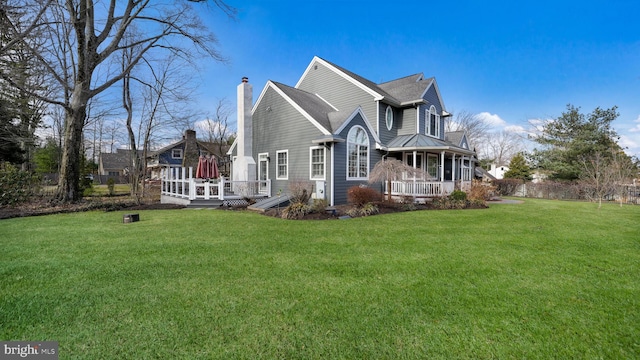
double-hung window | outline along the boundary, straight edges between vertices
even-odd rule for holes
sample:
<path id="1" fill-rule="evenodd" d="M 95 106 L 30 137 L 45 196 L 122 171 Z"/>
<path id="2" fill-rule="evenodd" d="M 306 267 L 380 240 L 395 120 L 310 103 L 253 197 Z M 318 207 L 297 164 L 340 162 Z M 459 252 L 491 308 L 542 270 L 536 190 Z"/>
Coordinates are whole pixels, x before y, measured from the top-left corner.
<path id="1" fill-rule="evenodd" d="M 171 155 L 172 159 L 182 159 L 183 155 L 183 149 L 179 148 L 174 148 L 173 150 L 172 148 Z"/>
<path id="2" fill-rule="evenodd" d="M 288 179 L 288 150 L 284 150 L 280 151 L 276 151 L 276 157 L 277 179 L 286 180 Z"/>
<path id="3" fill-rule="evenodd" d="M 310 179 L 315 180 L 325 180 L 325 156 L 326 152 L 324 147 L 311 147 L 310 150 Z"/>

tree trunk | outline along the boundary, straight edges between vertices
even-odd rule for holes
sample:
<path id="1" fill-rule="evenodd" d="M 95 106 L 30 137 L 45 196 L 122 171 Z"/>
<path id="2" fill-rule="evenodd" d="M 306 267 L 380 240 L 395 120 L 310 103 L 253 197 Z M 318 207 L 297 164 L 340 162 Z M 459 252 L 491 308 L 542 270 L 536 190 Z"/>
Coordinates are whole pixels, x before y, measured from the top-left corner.
<path id="1" fill-rule="evenodd" d="M 64 137 L 64 142 L 62 145 L 62 157 L 60 167 L 59 182 L 54 200 L 65 203 L 79 201 L 82 197 L 80 186 L 81 167 L 83 154 L 82 149 L 82 139 L 83 131 L 86 115 L 86 108 L 88 101 L 87 95 L 88 89 L 84 90 L 80 83 L 73 94 L 72 100 L 68 108 L 65 109 Z"/>
<path id="2" fill-rule="evenodd" d="M 61 161 L 59 179 L 55 200 L 61 202 L 73 202 L 81 199 L 82 195 L 80 191 L 81 161 L 80 156 L 82 156 L 82 132 L 85 114 L 83 108 L 75 110 L 68 110 L 65 118 L 64 143 L 62 149 L 62 157 Z"/>

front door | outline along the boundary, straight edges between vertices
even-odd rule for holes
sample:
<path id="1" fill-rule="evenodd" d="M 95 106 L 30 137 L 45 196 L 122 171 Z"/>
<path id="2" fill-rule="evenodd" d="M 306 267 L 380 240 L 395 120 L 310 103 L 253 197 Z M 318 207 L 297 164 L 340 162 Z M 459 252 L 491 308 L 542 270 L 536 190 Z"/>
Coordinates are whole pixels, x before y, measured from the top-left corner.
<path id="1" fill-rule="evenodd" d="M 266 180 L 270 179 L 269 178 L 268 173 L 268 164 L 269 162 L 268 153 L 262 153 L 258 155 L 258 172 L 259 188 L 258 190 L 260 194 L 268 193 L 267 184 Z"/>

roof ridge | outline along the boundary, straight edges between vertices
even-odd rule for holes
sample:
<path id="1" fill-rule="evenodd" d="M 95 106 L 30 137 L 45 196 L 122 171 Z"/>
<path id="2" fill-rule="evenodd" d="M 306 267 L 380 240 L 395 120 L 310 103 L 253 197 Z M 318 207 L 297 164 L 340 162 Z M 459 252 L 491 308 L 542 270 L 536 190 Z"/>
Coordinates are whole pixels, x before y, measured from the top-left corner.
<path id="1" fill-rule="evenodd" d="M 421 79 L 417 79 L 416 82 L 424 80 L 424 73 L 420 72 L 421 73 L 417 73 L 405 76 L 387 81 L 376 84 L 379 86 L 382 86 L 388 84 L 406 79 L 414 77 L 421 77 Z"/>

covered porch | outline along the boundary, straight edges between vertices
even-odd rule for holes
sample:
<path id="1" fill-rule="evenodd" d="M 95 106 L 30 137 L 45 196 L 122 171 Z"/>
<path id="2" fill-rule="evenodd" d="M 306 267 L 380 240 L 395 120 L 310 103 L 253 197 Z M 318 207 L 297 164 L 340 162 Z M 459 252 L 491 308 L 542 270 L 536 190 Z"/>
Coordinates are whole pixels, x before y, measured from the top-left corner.
<path id="1" fill-rule="evenodd" d="M 389 143 L 387 148 L 388 156 L 399 160 L 424 175 L 417 177 L 404 177 L 396 181 L 392 181 L 390 190 L 388 184 L 384 184 L 384 194 L 388 195 L 390 191 L 392 197 L 412 197 L 418 201 L 422 199 L 446 196 L 455 190 L 467 191 L 471 188 L 476 160 L 474 152 L 426 135 L 418 134 L 399 136 Z"/>
<path id="2" fill-rule="evenodd" d="M 186 205 L 190 205 L 196 203 L 200 204 L 221 205 L 226 204 L 230 205 L 242 202 L 246 199 L 256 199 L 267 198 L 271 196 L 271 188 L 270 180 L 242 181 L 231 181 L 221 176 L 216 179 L 204 179 L 194 177 L 194 171 L 192 167 L 163 167 L 160 172 L 161 184 L 161 203 L 168 203 Z"/>

